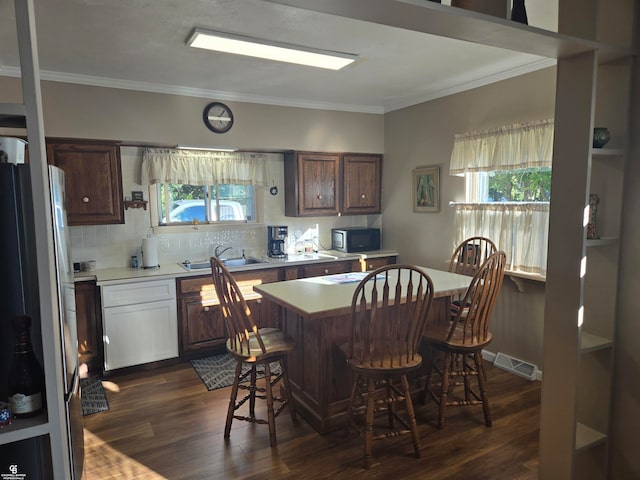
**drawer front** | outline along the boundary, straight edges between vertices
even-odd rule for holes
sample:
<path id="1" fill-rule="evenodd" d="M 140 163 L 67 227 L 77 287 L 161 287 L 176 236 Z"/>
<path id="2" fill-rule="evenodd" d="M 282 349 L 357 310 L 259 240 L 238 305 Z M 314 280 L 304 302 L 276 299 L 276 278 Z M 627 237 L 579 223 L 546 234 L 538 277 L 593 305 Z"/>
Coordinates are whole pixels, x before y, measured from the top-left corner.
<path id="1" fill-rule="evenodd" d="M 351 266 L 350 262 L 331 262 L 333 263 L 328 263 L 304 266 L 301 270 L 302 270 L 302 278 L 336 274 L 347 273 L 351 271 Z"/>
<path id="2" fill-rule="evenodd" d="M 278 281 L 279 278 L 277 269 L 268 269 L 257 272 L 253 271 L 232 273 L 233 277 L 236 281 L 246 299 L 249 298 L 260 298 L 260 295 L 253 291 L 253 286 Z M 202 299 L 215 300 L 217 297 L 211 276 L 202 276 L 200 277 L 195 277 L 179 279 L 179 290 L 180 294 L 186 294 L 197 293 Z"/>
<path id="3" fill-rule="evenodd" d="M 111 307 L 175 299 L 176 293 L 175 280 L 159 280 L 155 281 L 126 283 L 101 287 L 102 301 L 103 308 L 107 308 Z"/>

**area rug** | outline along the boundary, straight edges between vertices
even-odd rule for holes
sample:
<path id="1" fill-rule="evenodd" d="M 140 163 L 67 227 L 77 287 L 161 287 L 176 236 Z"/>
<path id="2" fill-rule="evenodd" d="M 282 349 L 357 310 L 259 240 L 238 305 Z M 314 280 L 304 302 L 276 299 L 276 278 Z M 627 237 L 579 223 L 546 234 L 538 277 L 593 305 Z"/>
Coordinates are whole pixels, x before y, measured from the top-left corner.
<path id="1" fill-rule="evenodd" d="M 100 377 L 90 377 L 86 378 L 80 379 L 81 393 L 81 399 L 82 415 L 85 416 L 100 412 L 107 411 L 109 407 L 105 392 Z"/>
<path id="2" fill-rule="evenodd" d="M 235 359 L 227 353 L 216 355 L 199 359 L 191 360 L 192 366 L 206 387 L 209 391 L 229 386 L 233 384 L 236 365 Z M 270 364 L 272 373 L 276 374 L 280 373 L 280 367 L 278 362 Z M 244 366 L 243 372 L 249 371 L 249 366 Z M 263 372 L 258 372 L 258 378 L 263 377 Z"/>

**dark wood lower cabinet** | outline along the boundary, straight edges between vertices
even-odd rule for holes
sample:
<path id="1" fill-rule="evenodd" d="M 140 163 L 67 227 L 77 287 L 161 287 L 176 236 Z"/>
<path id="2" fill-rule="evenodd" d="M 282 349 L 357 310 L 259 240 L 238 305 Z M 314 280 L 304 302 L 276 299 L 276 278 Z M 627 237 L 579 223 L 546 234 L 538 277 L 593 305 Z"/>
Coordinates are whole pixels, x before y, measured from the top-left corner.
<path id="1" fill-rule="evenodd" d="M 195 356 L 192 354 L 204 354 L 208 351 L 222 349 L 227 337 L 226 330 L 219 302 L 210 275 L 177 279 L 179 332 L 180 340 L 180 356 Z M 259 327 L 279 327 L 279 308 L 271 302 L 264 299 L 258 294 L 253 291 L 253 285 L 278 281 L 279 277 L 277 269 L 237 272 L 232 275 L 240 287 L 250 309 Z"/>
<path id="2" fill-rule="evenodd" d="M 75 284 L 76 319 L 77 323 L 78 349 L 79 361 L 80 365 L 85 364 L 89 374 L 102 374 L 103 359 L 102 328 L 99 304 L 99 291 L 95 281 L 84 281 Z"/>

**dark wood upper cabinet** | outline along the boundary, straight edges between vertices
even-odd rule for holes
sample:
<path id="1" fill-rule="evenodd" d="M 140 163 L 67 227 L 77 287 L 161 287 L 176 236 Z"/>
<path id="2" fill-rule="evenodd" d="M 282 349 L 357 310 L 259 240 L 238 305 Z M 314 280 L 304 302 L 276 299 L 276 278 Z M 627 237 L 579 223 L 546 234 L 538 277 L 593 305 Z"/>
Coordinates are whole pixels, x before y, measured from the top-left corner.
<path id="1" fill-rule="evenodd" d="M 340 184 L 340 154 L 303 152 L 285 152 L 285 216 L 315 216 L 338 215 L 340 206 L 339 188 Z"/>
<path id="2" fill-rule="evenodd" d="M 61 168 L 65 174 L 65 191 L 68 223 L 73 226 L 79 225 L 124 224 L 123 198 L 120 151 L 116 143 L 64 142 L 47 141 L 47 156 L 48 162 Z"/>
<path id="3" fill-rule="evenodd" d="M 353 154 L 343 154 L 343 201 L 342 214 L 369 214 L 381 212 L 381 155 Z"/>
<path id="4" fill-rule="evenodd" d="M 376 154 L 309 152 L 290 151 L 285 153 L 285 216 L 328 216 L 342 214 L 364 214 L 381 213 L 381 166 L 382 156 Z"/>

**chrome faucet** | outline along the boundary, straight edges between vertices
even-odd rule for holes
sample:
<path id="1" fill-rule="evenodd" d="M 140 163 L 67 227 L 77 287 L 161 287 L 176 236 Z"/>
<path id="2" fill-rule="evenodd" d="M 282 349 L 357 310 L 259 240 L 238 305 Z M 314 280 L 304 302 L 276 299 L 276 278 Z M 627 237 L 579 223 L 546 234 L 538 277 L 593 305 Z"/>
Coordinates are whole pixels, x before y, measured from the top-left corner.
<path id="1" fill-rule="evenodd" d="M 223 247 L 222 243 L 221 245 L 216 246 L 214 251 L 214 255 L 216 258 L 220 258 L 221 255 L 225 252 L 233 248 L 233 247 L 230 246 L 225 248 L 220 251 L 220 248 Z"/>

